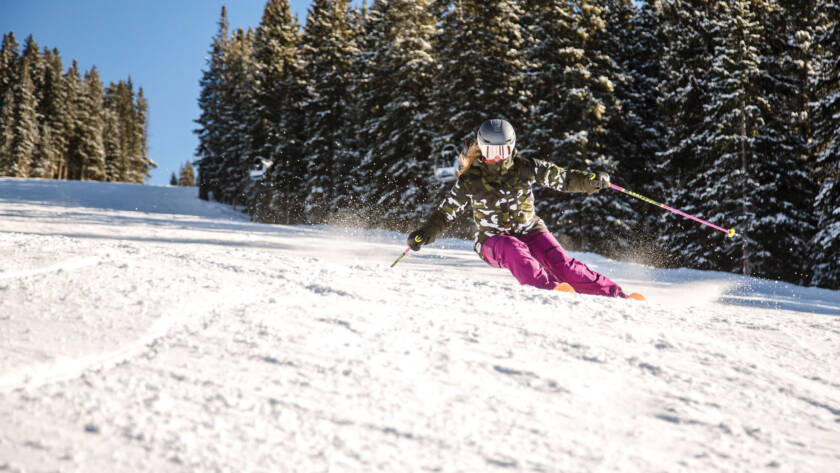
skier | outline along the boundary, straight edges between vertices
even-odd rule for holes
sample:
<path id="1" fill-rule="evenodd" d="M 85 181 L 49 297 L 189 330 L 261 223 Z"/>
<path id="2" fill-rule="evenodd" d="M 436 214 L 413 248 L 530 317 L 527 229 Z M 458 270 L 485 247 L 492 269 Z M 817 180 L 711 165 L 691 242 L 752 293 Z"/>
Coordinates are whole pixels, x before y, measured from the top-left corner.
<path id="1" fill-rule="evenodd" d="M 475 250 L 490 266 L 508 269 L 520 283 L 544 289 L 645 300 L 640 293 L 625 294 L 617 284 L 568 255 L 535 212 L 532 188 L 536 183 L 563 192 L 584 192 L 592 194 L 610 186 L 608 174 L 602 172 L 595 174 L 574 170 L 565 170 L 547 161 L 521 158 L 515 155 L 516 136 L 512 125 L 504 119 L 490 119 L 481 124 L 475 140 L 461 156 L 457 180 L 445 199 L 420 228 L 408 234 L 408 246 L 415 251 L 435 240 L 467 205 L 471 204 L 476 227 Z"/>

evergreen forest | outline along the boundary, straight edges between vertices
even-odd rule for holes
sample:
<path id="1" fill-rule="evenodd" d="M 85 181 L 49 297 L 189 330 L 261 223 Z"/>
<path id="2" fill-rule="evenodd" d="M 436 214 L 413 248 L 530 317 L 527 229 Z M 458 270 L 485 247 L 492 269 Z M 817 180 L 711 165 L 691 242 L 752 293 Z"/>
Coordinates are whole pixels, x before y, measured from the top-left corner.
<path id="1" fill-rule="evenodd" d="M 357 7 L 347 0 L 313 0 L 304 25 L 291 13 L 288 0 L 268 0 L 259 26 L 231 31 L 224 7 L 203 69 L 196 134 L 199 196 L 239 206 L 259 222 L 357 225 L 405 231 L 417 228 L 453 184 L 434 179 L 434 168 L 452 165 L 442 152 L 449 144 L 462 149 L 485 118 L 505 117 L 515 125 L 519 155 L 546 159 L 566 168 L 608 172 L 616 184 L 739 233 L 735 238 L 610 189 L 590 196 L 537 189 L 537 212 L 567 248 L 662 266 L 719 270 L 830 288 L 840 289 L 840 4 L 835 0 L 375 0 Z M 34 153 L 38 162 L 53 163 L 58 149 L 71 154 L 71 175 L 92 159 L 83 139 L 73 148 L 66 123 L 52 133 L 68 141 Z M 48 165 L 22 164 L 4 150 L 3 168 L 32 174 Z M 51 110 L 27 112 L 33 130 L 54 130 L 37 117 L 55 117 Z M 79 82 L 71 71 L 61 78 L 93 94 L 95 70 Z M 17 84 L 51 75 L 30 71 L 17 59 Z M 0 89 L 16 98 L 45 85 L 11 87 L 3 82 Z M 469 217 L 450 228 L 449 236 L 471 237 Z M 8 99 L 52 106 L 54 100 Z M 105 143 L 99 156 L 110 156 Z"/>
<path id="2" fill-rule="evenodd" d="M 147 123 L 148 105 L 141 86 L 136 92 L 130 79 L 103 86 L 96 67 L 81 73 L 75 60 L 65 72 L 58 49 L 40 48 L 30 34 L 21 48 L 14 33 L 4 34 L 0 51 L 0 176 L 12 177 L 144 183 L 156 165 L 148 156 L 147 137 Z"/>

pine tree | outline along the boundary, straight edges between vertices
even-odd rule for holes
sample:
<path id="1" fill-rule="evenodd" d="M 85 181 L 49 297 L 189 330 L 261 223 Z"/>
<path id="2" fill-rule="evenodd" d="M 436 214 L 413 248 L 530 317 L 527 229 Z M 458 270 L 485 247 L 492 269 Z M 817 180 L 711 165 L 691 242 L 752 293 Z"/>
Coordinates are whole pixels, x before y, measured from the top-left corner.
<path id="1" fill-rule="evenodd" d="M 16 177 L 30 177 L 30 173 L 33 155 L 40 140 L 36 108 L 37 104 L 34 89 L 34 85 L 30 77 L 29 62 L 23 62 L 19 82 L 14 89 L 11 141 L 4 169 L 0 170 L 0 174 Z"/>
<path id="2" fill-rule="evenodd" d="M 33 84 L 33 91 L 37 103 L 42 102 L 44 85 L 46 64 L 43 56 L 33 36 L 29 35 L 26 40 L 25 45 L 20 60 L 21 64 L 25 63 L 28 64 L 30 78 Z M 42 117 L 38 117 L 39 123 Z"/>
<path id="3" fill-rule="evenodd" d="M 200 127 L 194 131 L 198 136 L 199 143 L 196 150 L 197 162 L 199 166 L 199 197 L 203 199 L 213 199 L 217 201 L 221 199 L 222 175 L 221 160 L 222 152 L 222 137 L 226 123 L 222 113 L 222 108 L 226 98 L 223 94 L 224 57 L 228 42 L 229 24 L 225 7 L 223 5 L 218 23 L 218 30 L 212 41 L 210 56 L 206 59 L 207 65 L 200 82 L 201 88 L 199 99 L 199 106 L 201 110 L 201 116 L 195 121 Z"/>
<path id="4" fill-rule="evenodd" d="M 711 30 L 709 17 L 713 14 L 697 2 L 670 2 L 661 3 L 659 21 L 665 42 L 662 46 L 663 55 L 661 59 L 664 79 L 659 86 L 659 97 L 665 133 L 663 150 L 659 154 L 660 164 L 667 187 L 662 199 L 689 213 L 696 213 L 698 209 L 690 191 L 683 191 L 692 175 L 708 168 L 712 159 L 708 146 L 698 146 L 700 129 L 706 119 L 703 104 L 711 101 L 708 83 L 712 60 L 708 52 L 714 48 L 709 37 L 701 32 Z M 691 256 L 702 251 L 702 244 L 693 243 L 690 248 L 684 234 L 688 227 L 685 222 L 666 213 L 660 243 L 669 250 L 678 264 L 689 265 L 693 263 Z"/>
<path id="5" fill-rule="evenodd" d="M 361 139 L 360 128 L 368 116 L 359 99 L 359 94 L 362 87 L 369 82 L 369 65 L 362 55 L 360 46 L 364 41 L 367 30 L 370 26 L 368 6 L 364 5 L 362 9 L 349 9 L 347 19 L 349 28 L 348 37 L 355 49 L 349 53 L 350 67 L 346 74 L 347 79 L 345 83 L 347 98 L 341 124 L 336 134 L 341 137 L 341 144 L 335 156 L 335 162 L 340 164 L 340 169 L 337 175 L 338 179 L 333 185 L 334 192 L 329 207 L 334 209 L 335 218 L 346 225 L 368 225 L 366 215 L 362 214 L 362 208 L 369 204 L 361 198 L 362 189 L 370 184 L 358 169 L 363 155 L 372 144 Z"/>
<path id="6" fill-rule="evenodd" d="M 301 34 L 297 18 L 292 15 L 288 0 L 271 0 L 266 3 L 264 13 L 254 38 L 254 94 L 256 102 L 258 125 L 254 145 L 259 159 L 265 163 L 260 187 L 254 200 L 252 214 L 256 220 L 287 224 L 301 220 L 302 215 L 302 184 L 305 167 L 302 160 L 303 123 L 302 106 L 306 86 L 303 81 L 303 65 L 299 46 Z"/>
<path id="7" fill-rule="evenodd" d="M 82 168 L 78 150 L 80 146 L 80 117 L 84 112 L 84 93 L 82 79 L 78 67 L 77 61 L 73 60 L 64 77 L 64 95 L 66 99 L 68 116 L 67 133 L 67 143 L 64 158 L 60 164 L 59 179 L 80 179 L 82 174 Z"/>
<path id="8" fill-rule="evenodd" d="M 238 29 L 232 36 L 223 57 L 225 75 L 222 76 L 222 91 L 226 100 L 222 105 L 221 115 L 226 126 L 220 137 L 222 147 L 220 163 L 222 177 L 219 189 L 221 200 L 234 206 L 247 205 L 254 181 L 250 173 L 256 166 L 254 145 L 253 141 L 256 119 L 253 106 L 253 72 L 252 63 L 253 31 Z"/>
<path id="9" fill-rule="evenodd" d="M 178 176 L 177 176 L 175 172 L 174 171 L 171 175 L 170 182 L 170 186 L 178 186 L 179 184 Z"/>
<path id="10" fill-rule="evenodd" d="M 38 164 L 33 169 L 33 177 L 57 178 L 61 161 L 66 151 L 69 138 L 69 131 L 71 120 L 68 110 L 68 102 L 65 85 L 62 78 L 63 68 L 61 59 L 57 49 L 49 50 L 45 48 L 43 56 L 45 65 L 41 99 L 38 105 L 38 112 L 41 119 L 41 139 L 38 150 Z"/>
<path id="11" fill-rule="evenodd" d="M 104 98 L 106 134 L 105 138 L 106 160 L 106 173 L 108 180 L 123 182 L 143 183 L 150 175 L 150 169 L 158 166 L 148 157 L 146 116 L 148 107 L 141 87 L 135 95 L 132 79 L 128 80 L 110 84 L 105 90 Z"/>
<path id="12" fill-rule="evenodd" d="M 29 177 L 36 178 L 52 178 L 54 170 L 54 166 L 58 159 L 58 154 L 57 149 L 52 146 L 53 142 L 51 129 L 47 126 L 41 128 L 38 133 L 39 139 L 33 152 L 32 160 Z"/>
<path id="13" fill-rule="evenodd" d="M 452 5 L 443 13 L 441 35 L 436 39 L 440 66 L 435 82 L 447 85 L 436 87 L 431 104 L 436 112 L 432 120 L 439 124 L 439 137 L 435 141 L 435 151 L 448 144 L 459 144 L 474 138 L 476 130 L 485 119 L 504 117 L 511 122 L 521 139 L 530 135 L 529 128 L 525 121 L 527 117 L 528 91 L 533 89 L 533 82 L 525 86 L 524 77 L 529 67 L 523 49 L 524 33 L 521 19 L 523 12 L 519 2 L 508 0 L 460 0 L 457 5 Z"/>
<path id="14" fill-rule="evenodd" d="M 738 239 L 731 239 L 673 215 L 667 215 L 663 242 L 687 264 L 704 269 L 740 270 L 749 274 L 757 242 L 752 238 L 750 225 L 755 223 L 755 192 L 758 182 L 751 168 L 757 162 L 756 137 L 763 122 L 762 112 L 769 106 L 757 88 L 761 75 L 758 45 L 762 42 L 762 30 L 757 18 L 764 6 L 743 1 L 727 2 L 682 1 L 668 4 L 664 9 L 668 42 L 664 49 L 667 78 L 661 90 L 665 110 L 669 111 L 665 150 L 661 156 L 672 190 L 669 200 L 678 208 L 711 222 L 735 227 L 741 235 Z"/>
<path id="15" fill-rule="evenodd" d="M 132 144 L 130 156 L 130 165 L 131 173 L 129 177 L 129 182 L 144 183 L 147 178 L 151 177 L 151 169 L 157 168 L 157 163 L 149 157 L 148 140 L 148 104 L 142 87 L 139 87 L 134 104 L 134 117 L 131 128 Z"/>
<path id="16" fill-rule="evenodd" d="M 17 107 L 24 107 L 21 117 L 15 120 L 19 138 L 25 137 L 20 144 L 22 148 L 17 151 L 25 155 L 17 159 L 24 177 L 51 177 L 56 163 L 58 152 L 54 145 L 52 135 L 47 118 L 42 112 L 49 97 L 53 84 L 47 82 L 55 79 L 47 61 L 48 50 L 42 55 L 40 50 L 32 35 L 27 37 L 23 53 L 20 58 L 20 70 L 25 72 L 26 78 L 21 77 L 20 92 L 24 94 L 16 103 Z M 24 86 L 22 81 L 31 80 L 30 86 Z"/>
<path id="17" fill-rule="evenodd" d="M 3 106 L 0 106 L 0 176 L 11 176 L 12 169 L 14 165 L 11 152 L 14 139 L 14 91 L 11 89 L 7 89 L 2 98 Z"/>
<path id="18" fill-rule="evenodd" d="M 817 186 L 811 176 L 810 144 L 812 132 L 809 110 L 812 97 L 810 85 L 813 68 L 813 53 L 811 49 L 813 33 L 812 17 L 816 7 L 815 0 L 799 0 L 762 6 L 760 1 L 749 6 L 757 12 L 756 19 L 762 23 L 763 34 L 758 44 L 762 80 L 757 81 L 758 93 L 767 102 L 767 107 L 761 111 L 762 123 L 755 138 L 756 159 L 747 165 L 749 174 L 758 186 L 748 190 L 754 221 L 750 223 L 747 236 L 756 245 L 748 260 L 750 273 L 764 277 L 804 283 L 810 278 L 810 249 L 808 243 L 815 231 L 812 203 L 816 195 Z"/>
<path id="19" fill-rule="evenodd" d="M 324 222 L 334 212 L 333 201 L 341 197 L 346 190 L 340 187 L 341 177 L 348 174 L 354 164 L 336 159 L 345 143 L 345 137 L 340 135 L 345 124 L 349 100 L 350 72 L 353 59 L 357 52 L 348 17 L 348 0 L 315 0 L 312 4 L 303 33 L 302 57 L 306 65 L 305 75 L 308 88 L 304 108 L 307 138 L 304 144 L 304 158 L 306 165 L 306 177 L 304 188 L 306 219 L 311 223 Z"/>
<path id="20" fill-rule="evenodd" d="M 803 21 L 789 23 L 796 8 L 781 10 L 773 3 L 758 1 L 670 2 L 663 9 L 668 43 L 664 49 L 668 78 L 662 87 L 664 110 L 668 111 L 667 147 L 662 156 L 664 169 L 672 187 L 675 206 L 714 223 L 735 227 L 740 236 L 731 239 L 675 216 L 668 215 L 663 241 L 689 265 L 705 269 L 722 269 L 799 282 L 807 278 L 799 261 L 806 261 L 807 241 L 814 228 L 806 208 L 811 194 L 806 165 L 808 126 L 802 119 L 808 99 L 801 92 L 807 84 L 807 59 Z"/>
<path id="21" fill-rule="evenodd" d="M 0 108 L 4 107 L 6 92 L 12 89 L 18 81 L 19 45 L 16 40 L 13 31 L 3 35 L 2 46 L 0 46 Z"/>
<path id="22" fill-rule="evenodd" d="M 12 159 L 10 153 L 13 137 L 14 118 L 13 114 L 14 104 L 14 87 L 18 82 L 19 45 L 15 39 L 14 32 L 3 35 L 2 47 L 0 47 L 0 175 L 4 175 L 12 166 Z"/>
<path id="23" fill-rule="evenodd" d="M 553 161 L 564 168 L 601 171 L 616 175 L 621 144 L 620 137 L 610 126 L 617 128 L 625 120 L 616 91 L 617 83 L 627 87 L 631 80 L 618 67 L 610 52 L 617 52 L 607 39 L 605 6 L 596 1 L 569 3 L 533 0 L 527 10 L 532 23 L 529 57 L 529 86 L 534 97 L 530 117 L 531 133 L 523 144 L 523 154 Z M 585 197 L 559 194 L 553 191 L 537 192 L 539 212 L 547 224 L 569 237 L 574 248 L 604 252 L 623 252 L 630 246 L 632 229 L 629 224 L 637 218 L 628 201 L 606 193 Z"/>
<path id="24" fill-rule="evenodd" d="M 106 88 L 105 99 L 105 106 L 103 114 L 103 120 L 104 124 L 103 133 L 103 146 L 105 154 L 105 181 L 112 182 L 120 182 L 123 174 L 120 166 L 124 161 L 125 154 L 122 150 L 121 146 L 122 136 L 122 131 L 120 128 L 118 112 L 112 108 L 109 103 L 109 90 Z"/>
<path id="25" fill-rule="evenodd" d="M 604 6 L 606 13 L 606 27 L 601 33 L 604 48 L 622 72 L 615 80 L 615 95 L 622 106 L 611 113 L 608 126 L 617 140 L 608 142 L 619 165 L 612 177 L 612 182 L 644 195 L 665 197 L 664 179 L 658 166 L 657 154 L 663 146 L 664 127 L 658 104 L 658 85 L 664 80 L 661 65 L 663 37 L 655 8 L 649 1 L 608 0 Z M 612 232 L 628 239 L 625 245 L 635 259 L 663 262 L 663 251 L 655 246 L 663 215 L 662 210 L 645 202 L 621 196 L 609 195 L 610 200 L 625 200 L 634 211 L 626 217 L 624 224 L 631 227 L 633 236 L 627 237 L 625 231 L 613 228 Z"/>
<path id="26" fill-rule="evenodd" d="M 121 118 L 132 117 L 133 97 L 126 100 L 124 83 L 115 84 L 111 82 L 104 92 L 105 126 L 105 133 L 104 140 L 107 181 L 127 181 L 128 170 L 129 166 L 128 159 L 128 152 L 123 149 L 126 144 L 125 127 L 121 126 Z"/>
<path id="27" fill-rule="evenodd" d="M 177 185 L 182 186 L 195 186 L 195 177 L 193 167 L 190 161 L 188 161 L 180 168 L 179 175 L 177 182 Z"/>
<path id="28" fill-rule="evenodd" d="M 392 228 L 402 227 L 401 223 L 420 220 L 429 212 L 428 197 L 435 184 L 431 171 L 434 164 L 434 150 L 432 143 L 437 133 L 429 102 L 436 84 L 437 65 L 432 47 L 437 31 L 430 1 L 391 0 L 376 2 L 367 13 L 367 36 L 358 60 L 366 66 L 367 73 L 355 92 L 363 120 L 360 127 L 361 157 L 356 181 L 365 184 L 360 190 L 361 202 L 368 204 L 364 214 L 377 216 L 375 223 Z"/>
<path id="29" fill-rule="evenodd" d="M 819 12 L 814 30 L 814 39 L 818 60 L 816 67 L 818 73 L 813 77 L 813 88 L 816 94 L 814 112 L 814 140 L 813 149 L 817 159 L 815 177 L 821 185 L 814 203 L 814 213 L 818 220 L 817 231 L 810 243 L 812 268 L 813 272 L 812 284 L 833 289 L 840 289 L 840 209 L 840 125 L 836 118 L 840 113 L 840 33 L 840 4 L 832 0 L 824 0 L 819 2 L 814 12 Z"/>
<path id="30" fill-rule="evenodd" d="M 76 158 L 80 165 L 79 180 L 105 180 L 105 151 L 103 142 L 104 124 L 103 88 L 95 67 L 85 73 L 81 94 L 78 101 L 79 105 L 76 120 L 77 146 L 75 150 Z"/>

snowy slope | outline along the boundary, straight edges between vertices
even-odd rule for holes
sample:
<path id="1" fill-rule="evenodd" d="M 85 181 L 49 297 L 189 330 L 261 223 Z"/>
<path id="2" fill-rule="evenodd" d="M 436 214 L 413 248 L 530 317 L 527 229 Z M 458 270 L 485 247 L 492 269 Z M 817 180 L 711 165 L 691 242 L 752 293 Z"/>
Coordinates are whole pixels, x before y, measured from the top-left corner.
<path id="1" fill-rule="evenodd" d="M 226 206 L 197 200 L 194 189 L 115 184 L 0 179 L 0 471 L 157 472 L 180 471 L 421 472 L 541 471 L 546 472 L 728 472 L 733 471 L 840 472 L 840 293 L 709 272 L 655 269 L 581 253 L 576 256 L 631 290 L 646 293 L 649 303 L 560 294 L 519 286 L 508 274 L 481 263 L 468 242 L 447 239 L 388 267 L 404 248 L 404 235 L 387 232 L 318 227 L 260 225 Z"/>

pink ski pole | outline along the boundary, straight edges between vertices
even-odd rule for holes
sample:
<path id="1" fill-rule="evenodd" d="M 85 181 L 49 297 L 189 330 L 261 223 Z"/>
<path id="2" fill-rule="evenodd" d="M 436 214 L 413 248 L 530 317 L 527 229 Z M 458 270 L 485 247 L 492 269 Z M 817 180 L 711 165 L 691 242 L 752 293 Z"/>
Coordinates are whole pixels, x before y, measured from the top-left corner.
<path id="1" fill-rule="evenodd" d="M 390 267 L 392 268 L 407 254 L 408 254 L 411 249 L 412 248 L 406 248 L 402 254 L 394 261 Z"/>
<path id="2" fill-rule="evenodd" d="M 658 202 L 636 193 L 625 189 L 617 185 L 610 183 L 611 188 L 646 202 L 660 207 L 664 209 L 703 224 L 725 233 L 731 238 L 736 235 L 734 227 L 728 230 L 724 228 L 676 209 L 664 204 Z"/>
<path id="3" fill-rule="evenodd" d="M 403 253 L 394 261 L 390 267 L 392 268 L 407 254 L 411 251 L 411 247 L 405 249 Z M 421 243 L 423 240 L 420 235 L 416 235 L 414 239 L 416 242 Z"/>

